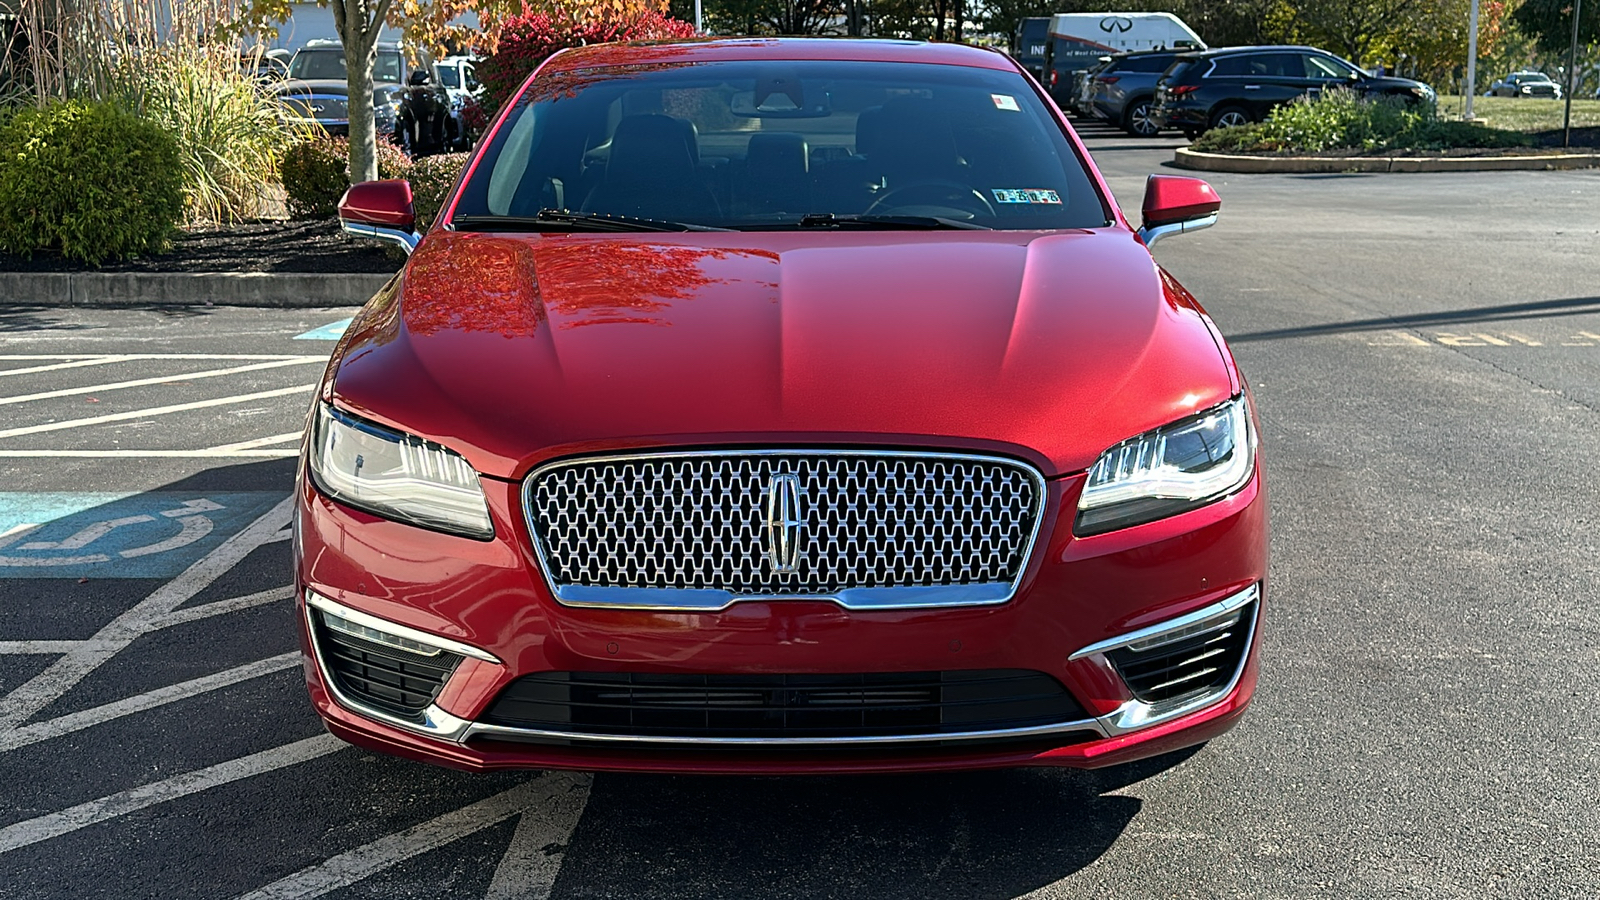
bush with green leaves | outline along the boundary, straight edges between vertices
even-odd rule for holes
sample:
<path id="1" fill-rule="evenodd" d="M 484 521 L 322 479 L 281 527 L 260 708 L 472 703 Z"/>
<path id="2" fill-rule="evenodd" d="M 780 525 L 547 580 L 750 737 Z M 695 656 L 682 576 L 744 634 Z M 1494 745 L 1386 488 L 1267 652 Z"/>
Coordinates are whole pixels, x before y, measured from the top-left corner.
<path id="1" fill-rule="evenodd" d="M 1526 146 L 1530 143 L 1526 136 L 1471 123 L 1441 119 L 1432 104 L 1405 105 L 1394 99 L 1366 99 L 1348 89 L 1328 90 L 1318 97 L 1303 97 L 1274 110 L 1263 122 L 1209 131 L 1194 142 L 1191 149 L 1203 152 L 1240 153 L 1318 153 L 1327 151 L 1370 152 L 1403 151 L 1438 151 L 1461 148 L 1481 149 Z"/>
<path id="2" fill-rule="evenodd" d="M 285 153 L 281 166 L 281 174 L 289 215 L 296 219 L 325 219 L 337 216 L 337 203 L 349 185 L 348 140 L 342 137 L 321 137 L 292 145 Z M 408 178 L 412 163 L 400 149 L 384 141 L 377 143 L 379 179 Z"/>
<path id="3" fill-rule="evenodd" d="M 430 226 L 439 213 L 446 198 L 470 156 L 469 152 L 424 157 L 413 163 L 410 175 L 416 215 L 416 231 L 421 232 Z"/>
<path id="4" fill-rule="evenodd" d="M 65 257 L 98 266 L 105 261 L 164 251 L 184 210 L 183 179 L 176 138 L 157 124 L 137 117 L 111 104 L 75 100 L 17 112 L 0 127 L 0 249 L 24 256 L 43 249 L 58 249 Z"/>

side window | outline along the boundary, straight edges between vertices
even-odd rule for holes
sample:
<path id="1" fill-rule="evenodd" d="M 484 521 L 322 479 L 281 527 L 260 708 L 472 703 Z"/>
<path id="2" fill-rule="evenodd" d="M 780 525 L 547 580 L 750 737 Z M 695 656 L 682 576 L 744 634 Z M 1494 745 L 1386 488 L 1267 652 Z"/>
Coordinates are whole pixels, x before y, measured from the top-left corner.
<path id="1" fill-rule="evenodd" d="M 1252 73 L 1249 64 L 1251 57 L 1242 55 L 1220 58 L 1215 60 L 1214 67 L 1210 74 L 1215 77 L 1241 77 Z"/>
<path id="2" fill-rule="evenodd" d="M 1341 81 L 1346 80 L 1352 75 L 1356 73 L 1342 62 L 1329 57 L 1314 55 L 1304 56 L 1305 64 L 1305 77 L 1322 80 L 1334 80 Z"/>
<path id="3" fill-rule="evenodd" d="M 1265 77 L 1305 78 L 1305 68 L 1300 55 L 1291 53 L 1271 53 L 1261 55 L 1252 59 L 1252 73 Z"/>

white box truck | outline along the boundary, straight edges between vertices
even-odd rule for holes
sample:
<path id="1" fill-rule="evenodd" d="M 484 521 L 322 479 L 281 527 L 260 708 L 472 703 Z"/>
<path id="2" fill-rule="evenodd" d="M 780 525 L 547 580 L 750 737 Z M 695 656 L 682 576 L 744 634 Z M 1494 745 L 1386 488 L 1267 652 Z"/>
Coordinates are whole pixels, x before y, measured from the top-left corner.
<path id="1" fill-rule="evenodd" d="M 1161 49 L 1206 49 L 1206 44 L 1182 19 L 1170 13 L 1150 12 L 1059 13 L 1050 17 L 1044 71 L 1047 86 L 1058 103 L 1070 104 L 1077 73 L 1094 66 L 1101 57 L 1120 52 Z"/>

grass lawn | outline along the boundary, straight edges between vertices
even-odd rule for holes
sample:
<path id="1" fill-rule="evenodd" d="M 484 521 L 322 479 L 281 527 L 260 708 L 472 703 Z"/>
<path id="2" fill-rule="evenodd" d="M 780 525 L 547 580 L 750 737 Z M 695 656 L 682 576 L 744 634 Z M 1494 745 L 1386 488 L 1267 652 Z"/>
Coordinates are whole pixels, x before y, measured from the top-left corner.
<path id="1" fill-rule="evenodd" d="M 1474 99 L 1474 115 L 1487 118 L 1489 127 L 1532 133 L 1562 129 L 1564 104 L 1563 100 L 1480 96 Z M 1600 126 L 1600 100 L 1574 98 L 1572 105 L 1572 128 Z M 1440 95 L 1437 100 L 1441 117 L 1456 118 L 1462 114 L 1464 99 L 1458 95 Z"/>

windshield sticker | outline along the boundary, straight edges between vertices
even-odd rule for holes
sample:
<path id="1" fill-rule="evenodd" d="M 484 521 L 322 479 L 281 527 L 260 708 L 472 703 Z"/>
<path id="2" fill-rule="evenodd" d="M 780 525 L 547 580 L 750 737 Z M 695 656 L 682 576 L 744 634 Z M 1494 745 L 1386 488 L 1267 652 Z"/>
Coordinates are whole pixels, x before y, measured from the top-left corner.
<path id="1" fill-rule="evenodd" d="M 1020 111 L 1020 108 L 1015 98 L 1009 95 L 991 94 L 991 98 L 998 109 L 1010 111 Z"/>
<path id="2" fill-rule="evenodd" d="M 997 203 L 1005 204 L 1045 204 L 1060 205 L 1062 201 L 1057 191 L 1042 189 L 993 189 L 992 193 Z"/>

